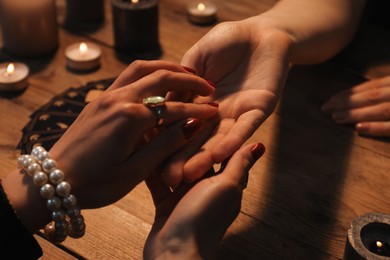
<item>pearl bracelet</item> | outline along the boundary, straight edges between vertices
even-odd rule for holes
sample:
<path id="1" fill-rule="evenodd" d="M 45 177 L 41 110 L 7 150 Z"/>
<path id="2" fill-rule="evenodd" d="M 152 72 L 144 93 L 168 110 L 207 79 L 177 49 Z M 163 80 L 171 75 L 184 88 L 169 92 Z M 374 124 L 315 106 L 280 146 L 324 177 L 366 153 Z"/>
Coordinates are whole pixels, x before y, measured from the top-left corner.
<path id="1" fill-rule="evenodd" d="M 52 159 L 49 153 L 42 146 L 38 146 L 33 148 L 31 155 L 23 154 L 18 159 L 18 166 L 24 170 L 27 174 L 33 178 L 33 183 L 40 188 L 40 194 L 46 201 L 47 208 L 51 211 L 51 216 L 52 222 L 47 225 L 44 229 L 44 232 L 47 237 L 54 242 L 59 243 L 64 241 L 68 235 L 74 238 L 81 238 L 85 233 L 85 223 L 79 207 L 77 207 L 77 201 L 75 196 L 71 192 L 71 187 L 69 183 L 64 180 L 64 174 L 61 170 L 57 169 L 56 161 Z"/>

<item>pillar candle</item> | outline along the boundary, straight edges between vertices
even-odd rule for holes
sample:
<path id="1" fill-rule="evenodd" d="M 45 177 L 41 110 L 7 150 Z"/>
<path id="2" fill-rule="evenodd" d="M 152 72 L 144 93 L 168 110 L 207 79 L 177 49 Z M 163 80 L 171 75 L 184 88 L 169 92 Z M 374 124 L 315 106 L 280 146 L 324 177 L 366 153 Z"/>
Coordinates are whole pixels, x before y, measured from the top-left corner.
<path id="1" fill-rule="evenodd" d="M 76 29 L 92 26 L 99 25 L 103 23 L 104 19 L 104 0 L 66 0 L 66 16 L 65 23 L 68 27 Z"/>
<path id="2" fill-rule="evenodd" d="M 38 57 L 50 54 L 58 47 L 58 27 L 55 2 L 54 0 L 0 0 L 0 16 L 2 28 L 3 40 L 3 46 L 4 50 L 12 54 L 23 57 Z"/>
<path id="3" fill-rule="evenodd" d="M 136 57 L 145 54 L 159 55 L 161 50 L 159 42 L 158 17 L 158 0 L 111 0 L 113 16 L 114 38 L 115 46 L 117 50 L 132 54 Z"/>

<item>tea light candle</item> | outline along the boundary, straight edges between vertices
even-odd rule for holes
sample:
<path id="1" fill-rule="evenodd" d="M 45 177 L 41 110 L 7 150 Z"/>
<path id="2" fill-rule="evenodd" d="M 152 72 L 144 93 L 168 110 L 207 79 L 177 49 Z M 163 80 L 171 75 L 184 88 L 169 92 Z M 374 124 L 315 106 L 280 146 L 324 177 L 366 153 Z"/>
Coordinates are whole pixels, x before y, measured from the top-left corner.
<path id="1" fill-rule="evenodd" d="M 382 213 L 369 213 L 355 219 L 352 223 L 348 233 L 344 256 L 344 260 L 361 259 L 389 259 L 390 255 L 390 216 Z"/>
<path id="2" fill-rule="evenodd" d="M 101 49 L 96 45 L 92 43 L 86 43 L 82 42 L 80 43 L 76 43 L 71 45 L 66 48 L 65 53 L 68 68 L 81 71 L 84 70 L 90 70 L 97 69 L 100 65 Z"/>
<path id="3" fill-rule="evenodd" d="M 216 17 L 217 9 L 216 5 L 211 2 L 205 1 L 201 2 L 192 2 L 188 7 L 189 20 L 193 23 L 202 25 L 214 23 L 216 21 Z"/>
<path id="4" fill-rule="evenodd" d="M 23 63 L 16 62 L 13 62 L 9 63 L 1 63 L 0 66 L 0 91 L 8 91 L 6 92 L 22 90 L 27 87 L 28 83 L 28 78 L 29 70 L 27 66 Z"/>
<path id="5" fill-rule="evenodd" d="M 153 59 L 157 58 L 161 53 L 161 48 L 159 42 L 159 33 L 158 26 L 159 22 L 158 7 L 158 0 L 111 0 L 113 21 L 114 43 L 116 49 L 123 52 L 132 54 L 134 57 L 138 58 L 149 55 Z"/>

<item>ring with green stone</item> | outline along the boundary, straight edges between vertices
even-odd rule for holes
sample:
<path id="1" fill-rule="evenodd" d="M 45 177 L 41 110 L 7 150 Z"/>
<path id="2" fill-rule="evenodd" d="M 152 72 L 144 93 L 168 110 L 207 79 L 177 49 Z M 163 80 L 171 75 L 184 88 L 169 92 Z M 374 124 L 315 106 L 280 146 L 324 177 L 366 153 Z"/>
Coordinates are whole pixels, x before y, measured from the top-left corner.
<path id="1" fill-rule="evenodd" d="M 160 130 L 164 128 L 164 119 L 163 115 L 165 110 L 165 98 L 160 96 L 151 96 L 147 98 L 145 98 L 143 99 L 143 103 L 144 105 L 153 109 L 156 115 L 157 119 L 156 125 L 155 127 Z"/>

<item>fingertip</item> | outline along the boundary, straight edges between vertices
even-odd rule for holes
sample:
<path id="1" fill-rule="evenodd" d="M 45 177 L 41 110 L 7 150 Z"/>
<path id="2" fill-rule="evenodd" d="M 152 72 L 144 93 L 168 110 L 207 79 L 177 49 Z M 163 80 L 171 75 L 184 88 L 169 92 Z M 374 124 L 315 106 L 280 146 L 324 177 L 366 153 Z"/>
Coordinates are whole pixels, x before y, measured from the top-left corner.
<path id="1" fill-rule="evenodd" d="M 204 151 L 199 153 L 196 155 L 185 164 L 183 168 L 183 180 L 188 183 L 191 183 L 200 178 L 213 167 L 214 162 L 212 159 L 211 155 L 205 150 Z"/>
<path id="2" fill-rule="evenodd" d="M 196 70 L 192 68 L 186 66 L 182 66 L 186 71 L 192 74 L 196 75 Z"/>
<path id="3" fill-rule="evenodd" d="M 264 145 L 261 143 L 257 143 L 251 150 L 251 154 L 254 161 L 255 162 L 264 154 L 266 149 Z"/>
<path id="4" fill-rule="evenodd" d="M 359 132 L 365 133 L 366 132 L 370 129 L 370 127 L 369 123 L 361 122 L 360 122 L 355 125 L 355 129 Z"/>

